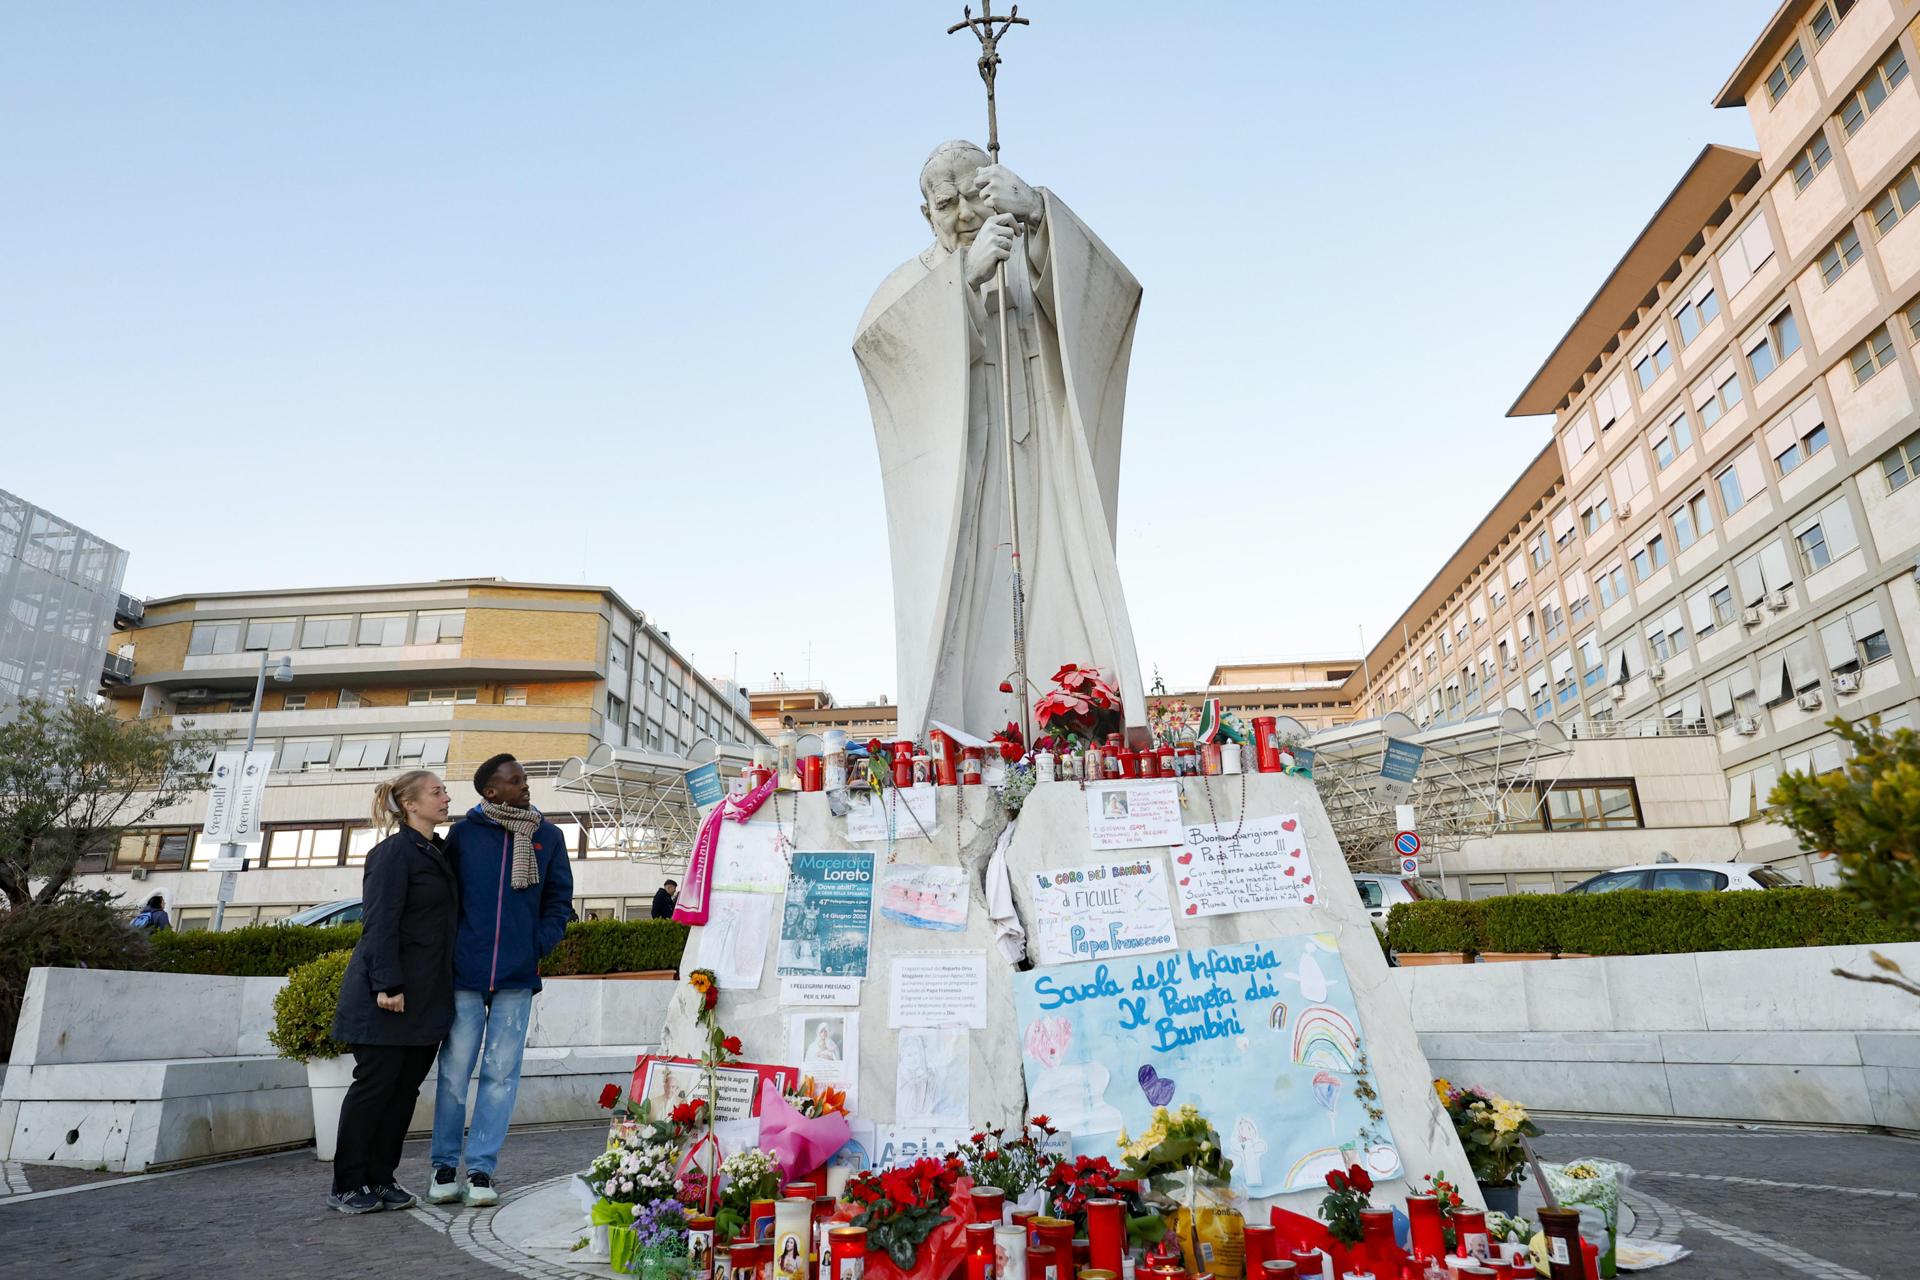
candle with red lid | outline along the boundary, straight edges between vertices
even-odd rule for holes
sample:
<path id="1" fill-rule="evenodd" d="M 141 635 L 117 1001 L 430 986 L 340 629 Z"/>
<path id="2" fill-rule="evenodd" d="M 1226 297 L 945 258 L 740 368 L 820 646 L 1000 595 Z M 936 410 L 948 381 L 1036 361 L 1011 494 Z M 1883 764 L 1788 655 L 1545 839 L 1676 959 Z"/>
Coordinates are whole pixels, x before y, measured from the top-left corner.
<path id="1" fill-rule="evenodd" d="M 1031 1229 L 1035 1243 L 1049 1247 L 1054 1250 L 1054 1263 L 1060 1274 L 1059 1280 L 1071 1280 L 1076 1273 L 1072 1268 L 1072 1261 L 1074 1224 L 1071 1220 L 1037 1216 L 1032 1220 Z"/>
<path id="2" fill-rule="evenodd" d="M 1049 1245 L 1029 1242 L 1027 1256 L 1027 1280 L 1069 1280 L 1059 1274 L 1056 1262 L 1056 1251 Z"/>
<path id="3" fill-rule="evenodd" d="M 967 1263 L 967 1280 L 995 1280 L 994 1259 L 994 1225 L 990 1223 L 975 1222 L 966 1224 L 965 1232 Z"/>
<path id="4" fill-rule="evenodd" d="M 1411 1252 L 1417 1257 L 1438 1259 L 1447 1253 L 1444 1238 L 1444 1228 L 1439 1201 L 1434 1193 L 1407 1195 L 1406 1208 L 1409 1220 Z"/>
<path id="5" fill-rule="evenodd" d="M 1002 1220 L 1005 1197 L 1004 1191 L 996 1187 L 976 1185 L 971 1192 L 972 1221 L 978 1223 L 999 1224 Z"/>
<path id="6" fill-rule="evenodd" d="M 1087 1200 L 1089 1261 L 1092 1268 L 1119 1273 L 1124 1249 L 1125 1224 L 1124 1219 L 1124 1203 L 1116 1198 L 1096 1198 Z"/>
<path id="7" fill-rule="evenodd" d="M 1474 1210 L 1461 1206 L 1455 1208 L 1451 1216 L 1456 1238 L 1456 1253 L 1460 1256 L 1485 1261 L 1491 1254 L 1490 1240 L 1483 1211 Z"/>
<path id="8" fill-rule="evenodd" d="M 1263 1265 L 1269 1258 L 1277 1258 L 1277 1231 L 1272 1225 L 1249 1223 L 1243 1228 L 1244 1258 L 1244 1275 L 1250 1280 L 1260 1280 Z"/>
<path id="9" fill-rule="evenodd" d="M 842 1225 L 829 1231 L 830 1257 L 827 1268 L 828 1280 L 861 1280 L 867 1249 L 867 1228 Z"/>

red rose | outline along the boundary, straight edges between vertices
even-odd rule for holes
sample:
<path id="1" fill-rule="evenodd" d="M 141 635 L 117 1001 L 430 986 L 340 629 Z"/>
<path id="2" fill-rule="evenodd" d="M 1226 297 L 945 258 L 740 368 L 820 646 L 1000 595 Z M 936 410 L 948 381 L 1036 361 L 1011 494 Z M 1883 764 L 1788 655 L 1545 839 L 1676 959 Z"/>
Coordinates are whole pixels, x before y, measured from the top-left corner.
<path id="1" fill-rule="evenodd" d="M 604 1086 L 599 1096 L 599 1106 L 604 1109 L 612 1109 L 619 1101 L 622 1092 L 618 1085 L 610 1083 Z"/>
<path id="2" fill-rule="evenodd" d="M 884 750 L 884 745 L 879 738 L 869 739 L 866 745 L 867 750 L 870 755 L 878 755 Z"/>
<path id="3" fill-rule="evenodd" d="M 1355 1187 L 1363 1194 L 1370 1194 L 1375 1187 L 1370 1176 L 1362 1167 L 1355 1165 L 1350 1168 L 1348 1176 Z"/>
<path id="4" fill-rule="evenodd" d="M 709 1011 L 713 1010 L 717 1005 L 719 993 L 717 987 L 707 989 L 703 994 L 702 998 L 703 1008 Z"/>
<path id="5" fill-rule="evenodd" d="M 743 1049 L 743 1043 L 739 1036 L 730 1035 L 724 1038 L 721 1043 L 721 1047 L 728 1053 L 732 1055 L 739 1055 Z"/>
<path id="6" fill-rule="evenodd" d="M 1347 1183 L 1347 1178 L 1341 1171 L 1335 1170 L 1328 1173 L 1325 1180 L 1330 1188 L 1336 1191 L 1345 1190 Z"/>

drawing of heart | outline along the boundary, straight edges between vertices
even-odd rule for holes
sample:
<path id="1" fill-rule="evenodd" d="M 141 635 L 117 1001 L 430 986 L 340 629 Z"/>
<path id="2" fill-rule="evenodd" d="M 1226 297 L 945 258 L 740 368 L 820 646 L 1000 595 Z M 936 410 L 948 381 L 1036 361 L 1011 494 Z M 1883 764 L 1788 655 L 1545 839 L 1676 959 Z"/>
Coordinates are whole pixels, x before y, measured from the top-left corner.
<path id="1" fill-rule="evenodd" d="M 1304 896 L 1304 902 L 1309 905 L 1313 904 L 1315 900 L 1315 895 L 1309 894 Z"/>
<path id="2" fill-rule="evenodd" d="M 1147 1100 L 1153 1107 L 1165 1107 L 1170 1103 L 1175 1093 L 1176 1083 L 1173 1079 L 1159 1075 L 1151 1064 L 1139 1067 L 1137 1078 Z"/>
<path id="3" fill-rule="evenodd" d="M 1191 863 L 1193 856 L 1191 852 L 1178 855 L 1176 861 L 1182 865 L 1186 865 Z"/>
<path id="4" fill-rule="evenodd" d="M 1297 849 L 1289 851 L 1289 856 L 1295 859 L 1299 859 L 1302 855 L 1302 851 Z"/>
<path id="5" fill-rule="evenodd" d="M 1186 909 L 1186 914 L 1191 916 L 1197 914 L 1197 905 L 1189 904 Z"/>
<path id="6" fill-rule="evenodd" d="M 1072 1024 L 1066 1017 L 1038 1018 L 1028 1026 L 1025 1037 L 1025 1050 L 1050 1068 L 1059 1066 L 1072 1040 Z"/>
<path id="7" fill-rule="evenodd" d="M 1182 877 L 1179 882 L 1182 887 L 1186 886 L 1190 884 L 1190 877 Z"/>
<path id="8" fill-rule="evenodd" d="M 1290 866 L 1285 869 L 1285 875 L 1292 876 L 1296 874 L 1296 869 Z"/>
<path id="9" fill-rule="evenodd" d="M 1313 879 L 1309 876 L 1302 877 L 1301 883 L 1304 885 L 1311 884 Z"/>
<path id="10" fill-rule="evenodd" d="M 1288 819 L 1281 824 L 1283 831 L 1291 832 L 1295 830 L 1297 826 L 1297 822 L 1292 819 Z"/>

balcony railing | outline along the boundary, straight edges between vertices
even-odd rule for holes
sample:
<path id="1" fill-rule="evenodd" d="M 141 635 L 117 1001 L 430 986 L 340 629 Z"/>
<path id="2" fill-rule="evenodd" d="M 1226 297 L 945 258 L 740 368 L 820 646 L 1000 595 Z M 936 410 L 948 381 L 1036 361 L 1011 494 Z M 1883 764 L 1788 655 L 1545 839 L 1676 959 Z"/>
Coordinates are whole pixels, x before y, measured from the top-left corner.
<path id="1" fill-rule="evenodd" d="M 1568 722 L 1563 727 L 1571 738 L 1589 740 L 1630 738 L 1697 737 L 1710 736 L 1713 731 L 1704 720 L 1687 721 L 1657 717 L 1645 717 L 1627 720 L 1581 719 Z"/>

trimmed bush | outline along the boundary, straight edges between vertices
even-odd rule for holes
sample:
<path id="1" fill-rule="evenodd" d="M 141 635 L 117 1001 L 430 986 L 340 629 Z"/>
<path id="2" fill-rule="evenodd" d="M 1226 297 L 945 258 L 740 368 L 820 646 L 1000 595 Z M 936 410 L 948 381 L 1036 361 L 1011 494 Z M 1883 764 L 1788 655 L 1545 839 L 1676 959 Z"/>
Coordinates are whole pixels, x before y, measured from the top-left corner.
<path id="1" fill-rule="evenodd" d="M 330 1037 L 342 982 L 352 954 L 351 949 L 328 953 L 295 968 L 288 976 L 288 982 L 274 998 L 274 1024 L 268 1038 L 282 1057 L 305 1063 L 311 1059 L 341 1056 L 349 1048 Z"/>
<path id="2" fill-rule="evenodd" d="M 265 977 L 287 976 L 297 968 L 318 957 L 341 949 L 351 950 L 360 936 L 361 925 L 350 924 L 328 927 L 257 925 L 219 933 L 204 931 L 162 933 L 152 937 L 152 968 L 163 971 L 224 976 Z"/>
<path id="3" fill-rule="evenodd" d="M 1840 890 L 1807 888 L 1754 891 L 1623 891 L 1590 895 L 1515 895 L 1472 902 L 1437 901 L 1397 904 L 1389 914 L 1389 944 L 1398 952 L 1473 951 L 1515 952 L 1558 951 L 1596 955 L 1641 955 L 1811 946 L 1872 945 L 1914 940 L 1914 934 L 1883 919 Z"/>
<path id="4" fill-rule="evenodd" d="M 669 920 L 629 920 L 576 921 L 570 924 L 560 945 L 540 963 L 540 974 L 551 977 L 579 976 L 678 969 L 689 931 L 688 926 Z"/>

